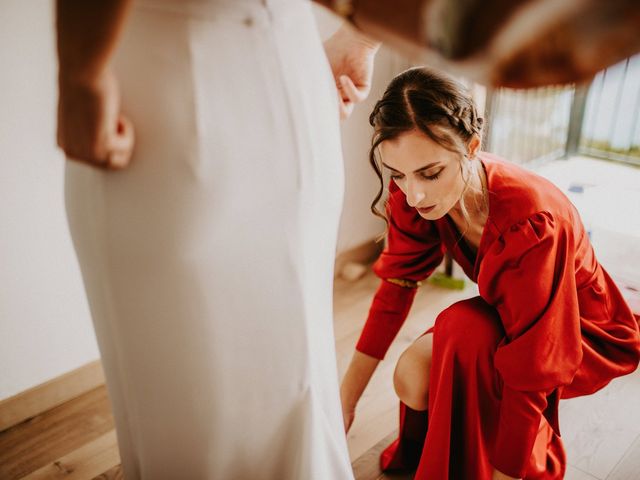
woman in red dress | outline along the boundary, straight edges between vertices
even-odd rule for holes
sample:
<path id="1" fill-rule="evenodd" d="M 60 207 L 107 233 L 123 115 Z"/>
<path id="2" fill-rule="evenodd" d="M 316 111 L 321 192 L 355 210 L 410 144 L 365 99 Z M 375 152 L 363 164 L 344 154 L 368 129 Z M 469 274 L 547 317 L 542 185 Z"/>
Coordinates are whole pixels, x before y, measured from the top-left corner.
<path id="1" fill-rule="evenodd" d="M 387 244 L 373 270 L 382 279 L 341 389 L 346 430 L 350 427 L 358 399 L 408 314 L 419 282 L 427 278 L 440 263 L 446 250 L 479 287 L 480 296 L 456 303 L 439 314 L 433 327 L 416 340 L 401 356 L 394 372 L 394 386 L 401 401 L 399 438 L 381 454 L 382 469 L 417 468 L 417 480 L 561 479 L 567 465 L 558 424 L 558 400 L 594 393 L 616 377 L 635 371 L 640 358 L 640 338 L 637 320 L 607 273 L 598 263 L 578 213 L 563 193 L 540 176 L 479 150 L 482 121 L 465 89 L 447 76 L 423 68 L 408 70 L 394 79 L 369 118 L 375 130 L 370 159 L 382 183 L 383 168 L 389 171 L 392 179 L 386 204 Z M 371 205 L 374 213 L 382 192 Z"/>

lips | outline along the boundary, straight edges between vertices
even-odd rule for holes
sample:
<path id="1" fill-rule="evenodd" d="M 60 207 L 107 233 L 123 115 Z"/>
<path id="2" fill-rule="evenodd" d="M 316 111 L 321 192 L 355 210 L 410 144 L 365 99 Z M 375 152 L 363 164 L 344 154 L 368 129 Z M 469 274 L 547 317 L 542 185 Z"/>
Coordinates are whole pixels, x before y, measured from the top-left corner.
<path id="1" fill-rule="evenodd" d="M 435 207 L 435 205 L 432 206 L 424 208 L 417 208 L 417 209 L 420 213 L 425 214 L 431 212 Z"/>

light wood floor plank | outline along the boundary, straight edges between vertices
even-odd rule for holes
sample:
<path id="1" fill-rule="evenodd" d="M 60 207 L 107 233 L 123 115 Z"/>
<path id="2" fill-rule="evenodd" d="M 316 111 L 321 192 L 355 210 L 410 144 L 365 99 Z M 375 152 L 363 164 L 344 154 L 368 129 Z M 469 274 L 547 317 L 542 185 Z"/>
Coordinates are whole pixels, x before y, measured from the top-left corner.
<path id="1" fill-rule="evenodd" d="M 385 448 L 394 441 L 397 435 L 397 430 L 391 434 L 388 435 L 367 451 L 360 456 L 352 463 L 355 480 L 377 480 L 382 474 L 379 465 L 379 459 L 380 455 Z"/>
<path id="2" fill-rule="evenodd" d="M 0 433 L 0 479 L 9 480 L 21 478 L 66 454 L 79 448 L 98 437 L 114 429 L 114 425 L 105 386 L 103 385 L 75 399 Z"/>
<path id="3" fill-rule="evenodd" d="M 100 361 L 97 360 L 7 399 L 0 401 L 0 432 L 51 409 L 104 384 L 105 380 Z"/>
<path id="4" fill-rule="evenodd" d="M 350 456 L 352 460 L 359 457 L 376 445 L 379 441 L 387 436 L 390 431 L 398 428 L 398 414 L 396 405 L 388 407 L 383 405 L 375 407 L 381 410 L 370 409 L 367 413 L 366 418 L 358 425 L 354 425 L 347 438 Z"/>
<path id="5" fill-rule="evenodd" d="M 113 467 L 107 471 L 93 478 L 92 480 L 124 480 L 124 475 L 122 470 L 121 465 L 116 465 L 118 466 Z"/>
<path id="6" fill-rule="evenodd" d="M 387 473 L 383 473 L 380 469 L 379 462 L 379 458 L 384 449 L 392 443 L 398 435 L 396 430 L 392 434 L 388 435 L 356 460 L 353 464 L 353 468 L 355 480 L 412 480 L 415 472 L 411 471 Z"/>
<path id="7" fill-rule="evenodd" d="M 118 450 L 115 430 L 114 429 L 68 454 L 61 457 L 30 474 L 23 480 L 53 480 L 57 479 L 72 480 L 84 480 L 92 478 L 118 465 L 120 461 Z"/>

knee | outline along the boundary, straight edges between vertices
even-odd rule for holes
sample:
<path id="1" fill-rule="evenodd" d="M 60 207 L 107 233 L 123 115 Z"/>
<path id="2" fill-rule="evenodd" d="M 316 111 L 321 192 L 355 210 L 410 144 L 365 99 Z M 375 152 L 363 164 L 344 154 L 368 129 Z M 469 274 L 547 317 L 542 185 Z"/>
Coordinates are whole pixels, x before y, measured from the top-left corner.
<path id="1" fill-rule="evenodd" d="M 493 353 L 504 336 L 499 317 L 495 309 L 484 302 L 480 297 L 455 303 L 446 309 L 437 317 L 434 330 L 434 343 L 438 345 L 439 352 L 454 352 L 457 357 L 474 359 L 482 354 Z"/>
<path id="2" fill-rule="evenodd" d="M 395 369 L 393 379 L 395 391 L 401 401 L 413 410 L 422 411 L 427 409 L 428 403 L 428 389 L 431 359 L 431 335 L 425 335 L 417 340 L 400 356 Z"/>

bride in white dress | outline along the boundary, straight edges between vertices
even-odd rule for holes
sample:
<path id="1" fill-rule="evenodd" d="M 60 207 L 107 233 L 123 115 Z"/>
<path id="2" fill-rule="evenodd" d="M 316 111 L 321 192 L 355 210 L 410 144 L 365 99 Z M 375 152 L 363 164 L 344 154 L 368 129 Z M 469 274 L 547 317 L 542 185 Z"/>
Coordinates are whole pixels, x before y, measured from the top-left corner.
<path id="1" fill-rule="evenodd" d="M 121 95 L 121 109 L 135 127 L 135 148 L 130 166 L 120 171 L 96 168 L 79 162 L 66 162 L 66 201 L 69 223 L 87 291 L 114 414 L 123 470 L 127 479 L 343 480 L 352 478 L 339 400 L 332 320 L 332 272 L 343 187 L 343 174 L 335 84 L 307 0 L 236 1 L 147 0 L 134 3 L 112 64 Z"/>

